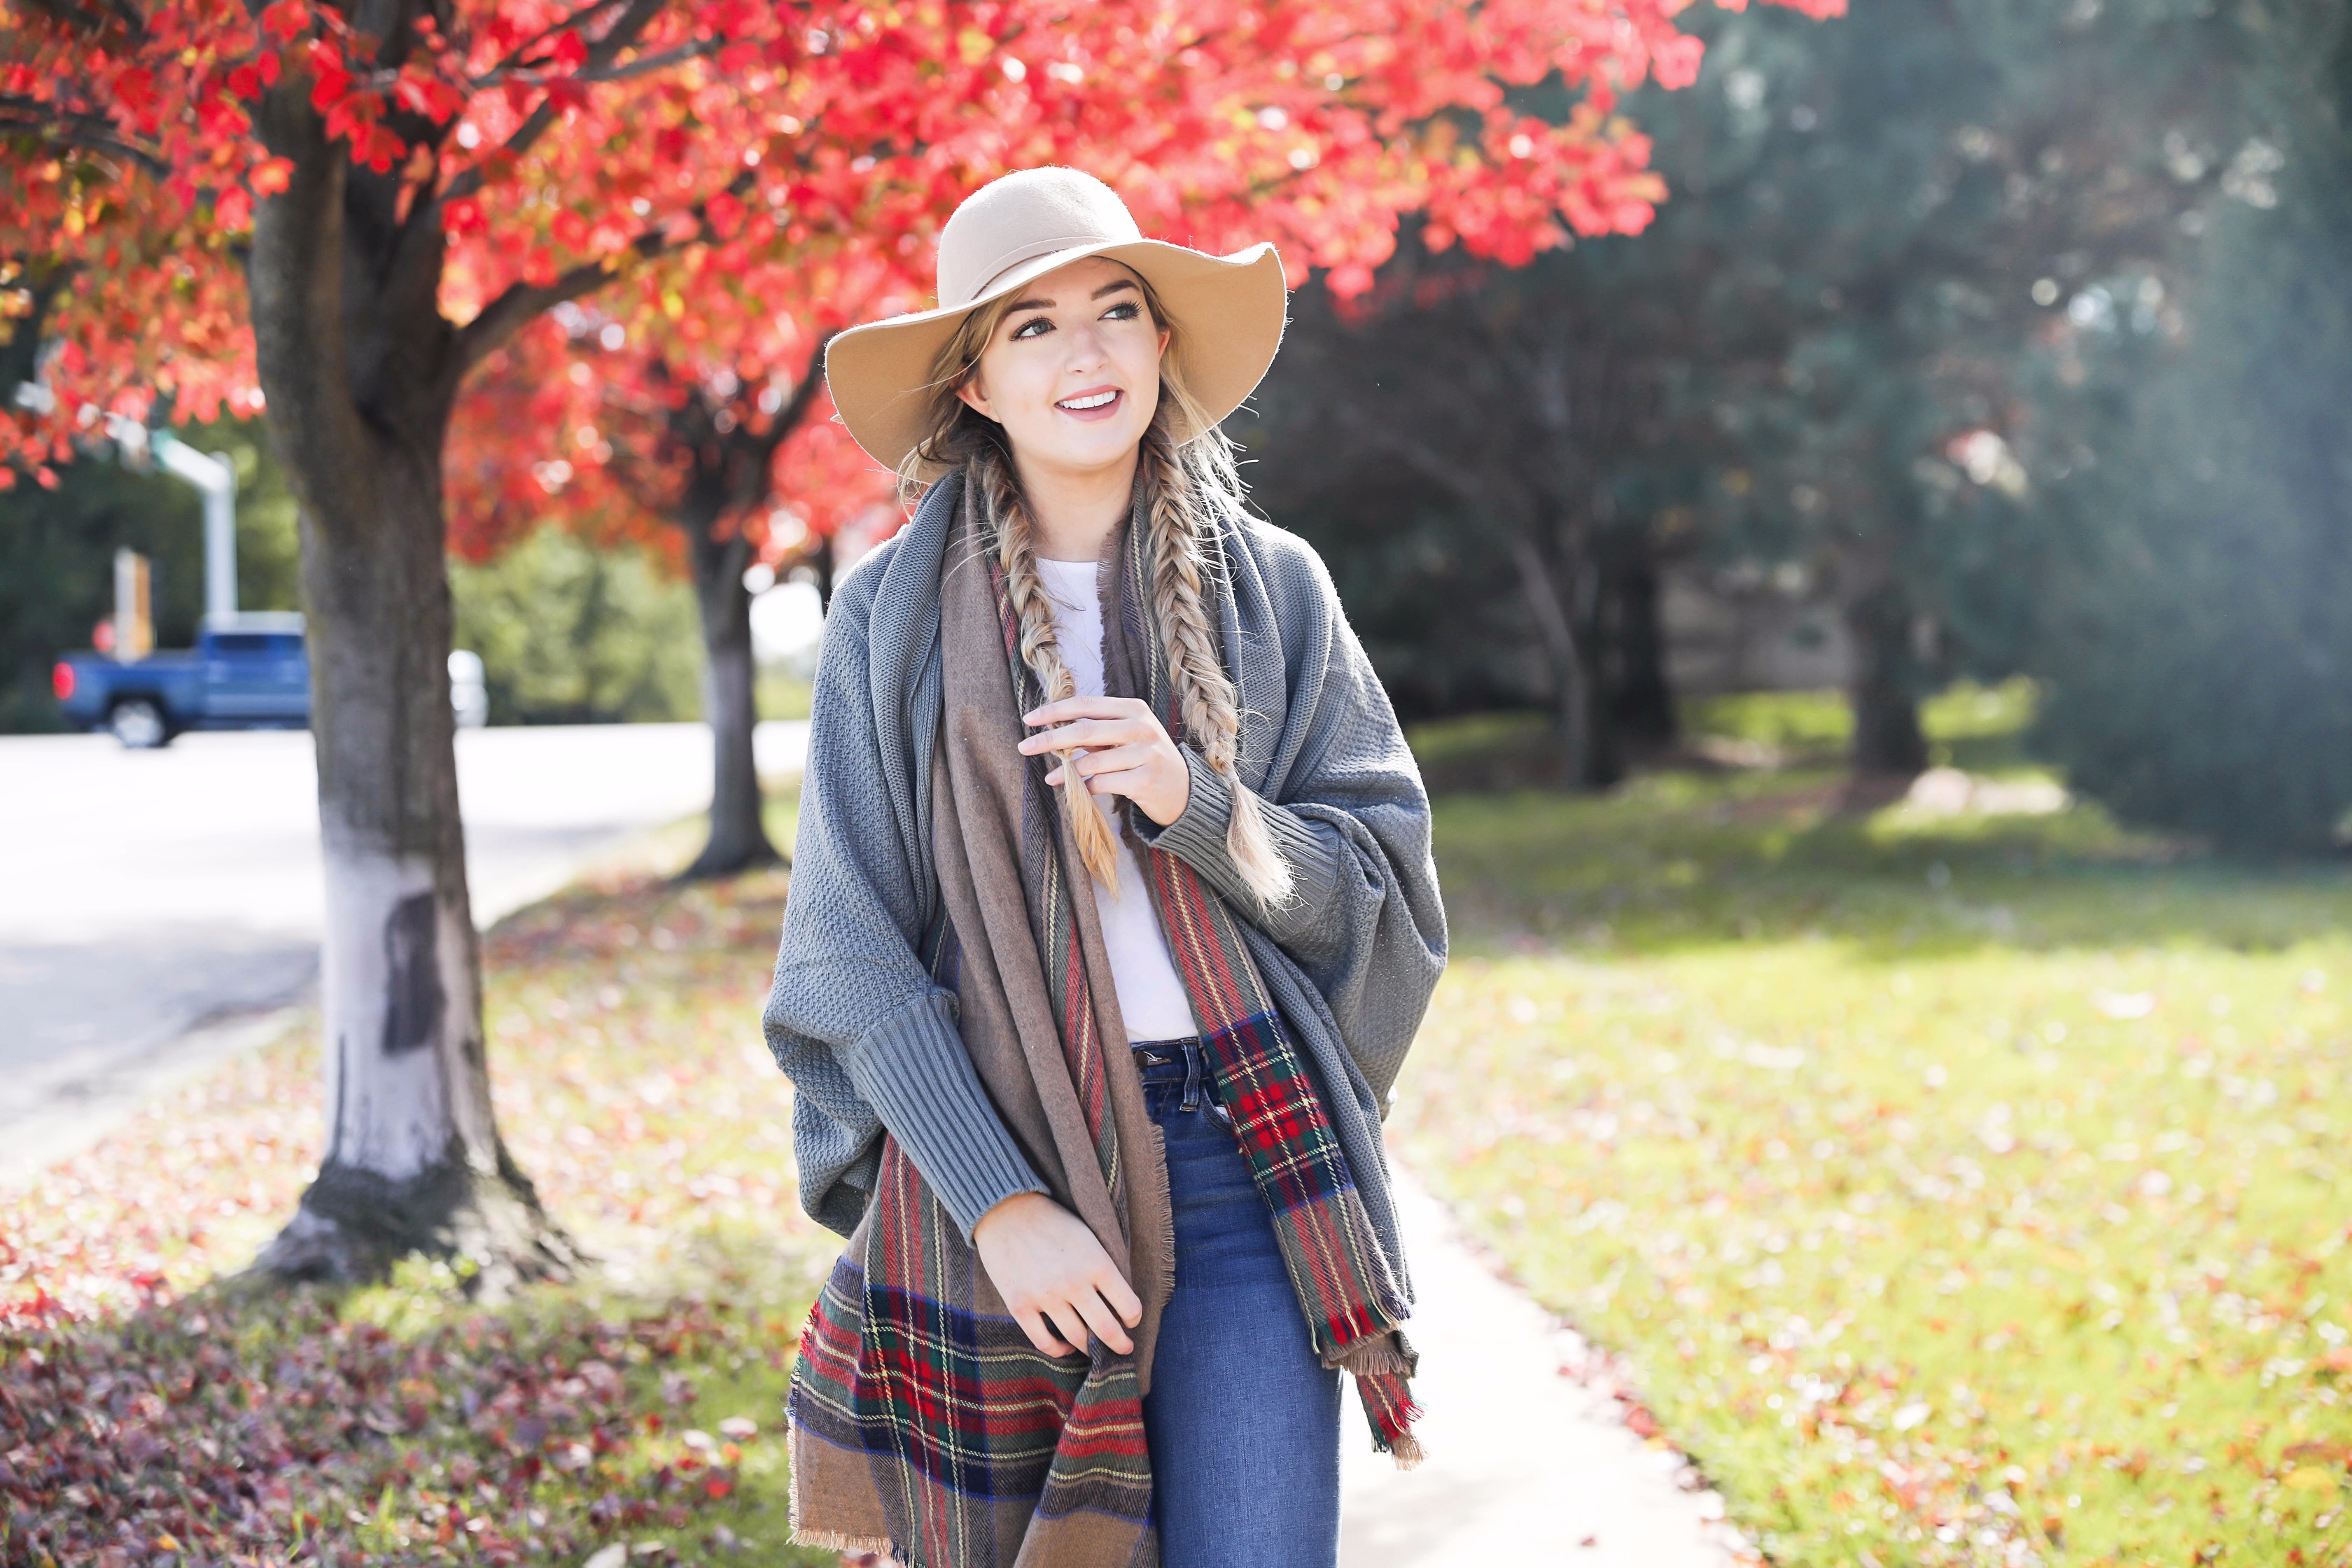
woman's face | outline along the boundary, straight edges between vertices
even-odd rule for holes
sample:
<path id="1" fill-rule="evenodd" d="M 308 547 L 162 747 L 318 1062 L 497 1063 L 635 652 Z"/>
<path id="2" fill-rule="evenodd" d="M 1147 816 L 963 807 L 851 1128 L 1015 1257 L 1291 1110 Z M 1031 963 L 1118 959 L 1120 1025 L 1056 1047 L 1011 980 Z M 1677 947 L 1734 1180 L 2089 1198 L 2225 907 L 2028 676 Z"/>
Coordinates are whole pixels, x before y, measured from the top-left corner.
<path id="1" fill-rule="evenodd" d="M 975 372 L 956 391 L 968 405 L 1001 424 L 1023 468 L 1032 474 L 1089 475 L 1130 462 L 1156 411 L 1160 387 L 1159 365 L 1171 334 L 1150 318 L 1136 275 L 1118 262 L 1090 256 L 1049 273 L 1024 287 L 983 348 Z"/>

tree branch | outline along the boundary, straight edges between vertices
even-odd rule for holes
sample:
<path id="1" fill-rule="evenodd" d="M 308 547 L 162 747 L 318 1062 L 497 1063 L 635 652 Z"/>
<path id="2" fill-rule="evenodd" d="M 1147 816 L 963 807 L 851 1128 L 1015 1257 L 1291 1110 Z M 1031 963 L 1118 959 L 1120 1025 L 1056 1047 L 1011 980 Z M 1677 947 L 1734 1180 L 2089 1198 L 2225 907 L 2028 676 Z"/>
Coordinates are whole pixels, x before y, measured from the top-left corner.
<path id="1" fill-rule="evenodd" d="M 661 54 L 640 57 L 626 63 L 601 71 L 583 69 L 573 79 L 594 84 L 618 82 L 654 73 L 694 58 L 704 58 L 717 52 L 725 43 L 724 39 L 711 38 L 679 47 Z"/>
<path id="2" fill-rule="evenodd" d="M 468 89 L 478 91 L 499 83 L 508 72 L 520 64 L 524 53 L 562 32 L 585 25 L 595 14 L 622 2 L 618 0 L 589 0 L 589 2 L 518 44 L 482 77 L 467 81 Z"/>
<path id="3" fill-rule="evenodd" d="M 614 274 L 606 259 L 577 265 L 546 285 L 512 284 L 481 310 L 458 333 L 460 357 L 468 369 L 496 350 L 532 318 L 558 304 L 593 293 Z M 667 247 L 656 234 L 641 235 L 631 247 L 648 259 Z"/>
<path id="4" fill-rule="evenodd" d="M 591 294 L 616 273 L 612 258 L 577 265 L 548 285 L 512 284 L 493 300 L 458 333 L 463 365 L 469 368 L 487 356 L 536 315 L 558 304 Z M 625 249 L 646 260 L 702 238 L 708 234 L 707 198 L 691 209 L 697 233 L 672 242 L 660 229 L 649 229 L 638 235 Z M 726 193 L 739 196 L 753 184 L 754 171 L 745 170 L 730 182 Z"/>
<path id="5" fill-rule="evenodd" d="M 627 8 L 603 38 L 589 46 L 587 58 L 577 76 L 587 77 L 593 72 L 608 68 L 635 42 L 667 5 L 669 0 L 628 0 Z M 562 117 L 551 100 L 543 100 L 502 144 L 501 151 L 511 157 L 522 154 Z M 474 194 L 484 183 L 479 166 L 461 174 L 444 193 L 444 199 L 455 199 Z"/>
<path id="6" fill-rule="evenodd" d="M 146 19 L 128 0 L 101 0 L 96 5 L 79 4 L 72 0 L 30 0 L 36 7 L 74 31 L 87 35 L 103 31 L 108 16 L 121 23 L 135 39 L 148 37 Z"/>
<path id="7" fill-rule="evenodd" d="M 760 474 L 764 478 L 776 451 L 792 437 L 805 417 L 824 383 L 823 363 L 827 345 L 840 329 L 830 329 L 820 337 L 809 359 L 808 365 L 787 403 L 774 415 L 770 430 L 755 441 L 753 454 Z"/>
<path id="8" fill-rule="evenodd" d="M 105 115 L 58 110 L 36 100 L 0 95 L 0 128 L 26 131 L 51 142 L 112 155 L 134 163 L 160 178 L 169 173 L 169 165 L 159 154 L 121 139 L 120 128 Z"/>

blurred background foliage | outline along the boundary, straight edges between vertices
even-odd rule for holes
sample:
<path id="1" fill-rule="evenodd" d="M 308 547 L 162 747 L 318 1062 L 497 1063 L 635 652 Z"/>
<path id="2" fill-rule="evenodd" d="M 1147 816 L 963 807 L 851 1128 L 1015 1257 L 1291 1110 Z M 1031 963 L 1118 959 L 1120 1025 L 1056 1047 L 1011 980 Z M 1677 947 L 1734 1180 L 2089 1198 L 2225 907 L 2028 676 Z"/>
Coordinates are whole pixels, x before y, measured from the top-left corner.
<path id="1" fill-rule="evenodd" d="M 1510 704 L 1548 709 L 1565 782 L 1604 787 L 1644 757 L 1668 757 L 1731 712 L 1679 674 L 1677 601 L 1779 596 L 1818 605 L 1842 647 L 1842 743 L 1858 773 L 1906 776 L 1936 761 L 1921 703 L 1956 680 L 2033 682 L 2035 752 L 2130 821 L 2262 851 L 2332 849 L 2352 805 L 2352 596 L 2344 592 L 2352 236 L 2346 8 L 2315 1 L 2082 0 L 2048 6 L 1947 0 L 1862 7 L 1828 27 L 1759 13 L 1704 16 L 1711 47 L 1697 85 L 1631 102 L 1675 195 L 1643 237 L 1581 243 L 1513 274 L 1409 243 L 1352 309 L 1306 294 L 1245 438 L 1258 501 L 1320 548 L 1408 718 Z"/>
<path id="2" fill-rule="evenodd" d="M 454 558 L 450 564 L 457 643 L 481 655 L 493 723 L 649 721 L 691 719 L 698 714 L 700 638 L 692 588 L 651 551 L 625 543 L 597 547 L 555 527 L 542 527 L 490 562 L 477 565 Z"/>
<path id="3" fill-rule="evenodd" d="M 1710 47 L 1696 85 L 1629 101 L 1674 194 L 1647 234 L 1561 247 L 1513 272 L 1405 237 L 1369 295 L 1342 308 L 1314 286 L 1297 293 L 1284 353 L 1235 431 L 1258 507 L 1318 547 L 1397 706 L 1410 722 L 1491 715 L 1429 734 L 1431 778 L 1607 788 L 1638 767 L 1765 756 L 1900 779 L 1942 761 L 2017 766 L 2032 758 L 2129 823 L 2266 853 L 2334 850 L 2352 805 L 2352 594 L 2346 574 L 2352 408 L 2352 70 L 2344 6 L 2318 0 L 1939 0 L 1862 5 L 1828 26 L 1774 11 L 1695 14 Z M 460 640 L 486 659 L 495 722 L 677 719 L 698 712 L 694 605 L 674 562 L 548 529 L 483 565 L 453 565 Z M 0 728 L 49 725 L 46 664 L 106 613 L 106 557 L 124 542 L 155 556 L 163 642 L 186 640 L 199 593 L 195 501 L 165 479 L 125 474 L 100 454 L 68 470 L 61 489 L 0 499 Z M 247 429 L 191 432 L 240 462 L 244 603 L 292 603 L 292 509 Z M 1978 758 L 1921 718 L 1943 692 L 2000 709 L 2000 758 Z M 794 709 L 805 689 L 771 672 L 762 710 Z M 1528 112 L 1559 116 L 1567 101 L 1543 87 L 1519 94 Z M 1752 658 L 1756 626 L 1770 624 L 1778 651 Z"/>

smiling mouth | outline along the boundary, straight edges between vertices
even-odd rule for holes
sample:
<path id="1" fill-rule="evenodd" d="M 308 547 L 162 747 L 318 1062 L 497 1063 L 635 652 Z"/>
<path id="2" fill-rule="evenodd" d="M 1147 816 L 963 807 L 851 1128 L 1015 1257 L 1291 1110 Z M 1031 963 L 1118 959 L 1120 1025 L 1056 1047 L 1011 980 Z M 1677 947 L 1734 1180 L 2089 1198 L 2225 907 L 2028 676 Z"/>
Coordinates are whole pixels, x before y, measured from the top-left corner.
<path id="1" fill-rule="evenodd" d="M 1088 412 L 1107 407 L 1123 395 L 1119 390 L 1113 388 L 1056 401 L 1055 406 L 1070 412 Z"/>

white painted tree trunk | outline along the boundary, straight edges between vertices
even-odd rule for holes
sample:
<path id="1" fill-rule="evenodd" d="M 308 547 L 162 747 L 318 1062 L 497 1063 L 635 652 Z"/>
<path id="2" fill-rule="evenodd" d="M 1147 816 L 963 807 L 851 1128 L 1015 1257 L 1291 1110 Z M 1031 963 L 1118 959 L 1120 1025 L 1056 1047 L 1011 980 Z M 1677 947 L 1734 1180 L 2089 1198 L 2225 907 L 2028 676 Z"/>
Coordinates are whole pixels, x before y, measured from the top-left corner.
<path id="1" fill-rule="evenodd" d="M 469 914 L 446 665 L 451 629 L 441 477 L 446 426 L 467 357 L 438 309 L 439 237 L 394 221 L 399 185 L 353 167 L 343 146 L 329 142 L 299 82 L 272 91 L 259 122 L 266 140 L 294 169 L 286 190 L 257 207 L 248 268 L 249 300 L 270 431 L 298 501 L 326 877 L 322 1022 L 329 1128 L 325 1157 L 295 1216 L 257 1261 L 259 1269 L 299 1278 L 369 1280 L 413 1252 L 460 1261 L 478 1287 L 566 1273 L 578 1258 L 505 1149 L 493 1119 L 483 1038 L 478 945 Z"/>
<path id="2" fill-rule="evenodd" d="M 476 1165 L 497 1141 L 488 1107 L 468 1079 L 481 1054 L 471 1038 L 479 999 L 470 984 L 452 989 L 451 980 L 469 980 L 471 941 L 466 899 L 437 899 L 431 863 L 335 844 L 327 858 L 327 933 L 323 954 L 323 1030 L 329 1131 L 326 1163 L 352 1165 L 395 1182 L 414 1179 L 454 1154 Z M 329 833 L 330 845 L 352 835 Z"/>

